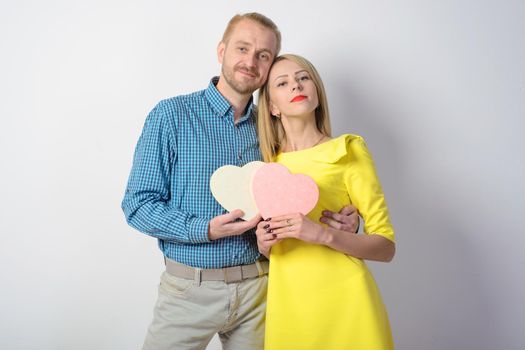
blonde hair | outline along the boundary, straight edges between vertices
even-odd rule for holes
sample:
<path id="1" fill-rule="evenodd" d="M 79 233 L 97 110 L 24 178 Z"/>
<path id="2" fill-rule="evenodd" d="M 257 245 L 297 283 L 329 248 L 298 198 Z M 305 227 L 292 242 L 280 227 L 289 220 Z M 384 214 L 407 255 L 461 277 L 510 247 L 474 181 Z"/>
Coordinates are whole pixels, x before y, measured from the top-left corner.
<path id="1" fill-rule="evenodd" d="M 257 129 L 261 153 L 265 162 L 271 162 L 281 150 L 282 146 L 282 142 L 286 137 L 284 129 L 280 118 L 271 115 L 269 89 L 268 79 L 265 84 L 260 88 L 258 104 Z M 319 104 L 315 111 L 315 120 L 317 129 L 323 134 L 329 137 L 331 136 L 331 129 L 329 117 L 329 112 L 325 89 L 321 79 L 315 67 L 307 60 L 301 56 L 290 54 L 284 54 L 276 58 L 273 64 L 283 60 L 289 60 L 296 63 L 308 72 L 312 80 L 316 86 Z"/>
<path id="2" fill-rule="evenodd" d="M 242 20 L 251 20 L 257 23 L 270 30 L 275 34 L 276 38 L 276 49 L 275 56 L 278 56 L 281 46 L 281 34 L 276 24 L 272 20 L 265 16 L 259 13 L 251 12 L 252 13 L 238 14 L 231 18 L 228 23 L 222 38 L 222 42 L 227 43 L 232 32 L 236 25 Z"/>

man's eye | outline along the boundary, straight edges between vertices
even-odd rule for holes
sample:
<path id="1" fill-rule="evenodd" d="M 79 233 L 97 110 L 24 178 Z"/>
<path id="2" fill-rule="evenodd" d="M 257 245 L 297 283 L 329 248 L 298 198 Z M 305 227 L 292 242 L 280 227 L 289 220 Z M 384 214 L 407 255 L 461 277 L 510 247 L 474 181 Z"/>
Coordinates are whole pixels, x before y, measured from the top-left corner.
<path id="1" fill-rule="evenodd" d="M 261 54 L 260 57 L 262 60 L 267 60 L 269 59 L 269 55 L 267 54 Z"/>
<path id="2" fill-rule="evenodd" d="M 246 50 L 246 48 L 242 47 L 237 48 L 240 50 L 238 51 L 245 52 Z"/>

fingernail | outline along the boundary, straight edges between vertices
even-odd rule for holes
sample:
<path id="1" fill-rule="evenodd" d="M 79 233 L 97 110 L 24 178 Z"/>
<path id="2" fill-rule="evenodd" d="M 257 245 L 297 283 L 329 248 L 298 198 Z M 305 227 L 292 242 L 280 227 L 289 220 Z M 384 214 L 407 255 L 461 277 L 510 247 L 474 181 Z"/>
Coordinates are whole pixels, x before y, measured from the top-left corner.
<path id="1" fill-rule="evenodd" d="M 265 229 L 266 229 L 271 225 L 267 224 L 264 226 L 262 227 Z"/>
<path id="2" fill-rule="evenodd" d="M 270 229 L 265 232 L 269 233 L 272 233 L 273 231 L 273 229 Z"/>

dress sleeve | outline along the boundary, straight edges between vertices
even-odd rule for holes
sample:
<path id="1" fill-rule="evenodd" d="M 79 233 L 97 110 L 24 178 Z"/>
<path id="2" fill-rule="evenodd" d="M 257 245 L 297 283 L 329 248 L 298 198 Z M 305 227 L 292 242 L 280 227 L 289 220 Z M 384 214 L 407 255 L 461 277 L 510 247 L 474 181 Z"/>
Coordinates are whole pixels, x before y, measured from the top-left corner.
<path id="1" fill-rule="evenodd" d="M 375 170 L 374 162 L 363 138 L 358 136 L 358 137 L 347 138 L 347 154 L 349 157 L 349 165 L 346 172 L 345 179 L 345 183 L 352 203 L 359 211 L 364 220 L 364 232 L 367 234 L 378 234 L 394 242 L 395 239 L 393 227 L 390 221 L 389 214 L 383 191 Z"/>

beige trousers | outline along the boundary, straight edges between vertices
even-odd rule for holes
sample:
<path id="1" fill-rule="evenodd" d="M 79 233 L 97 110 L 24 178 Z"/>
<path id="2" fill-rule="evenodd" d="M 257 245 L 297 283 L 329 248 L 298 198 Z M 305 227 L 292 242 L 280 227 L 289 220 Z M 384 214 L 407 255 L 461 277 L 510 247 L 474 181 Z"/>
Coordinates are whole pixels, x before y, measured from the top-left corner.
<path id="1" fill-rule="evenodd" d="M 265 312 L 267 287 L 267 276 L 258 277 L 235 283 L 226 284 L 220 281 L 203 281 L 199 283 L 193 280 L 179 278 L 164 272 L 161 277 L 157 302 L 154 309 L 154 317 L 147 334 L 144 345 L 142 350 L 195 350 L 204 349 L 217 332 L 225 350 L 252 350 L 263 349 Z"/>

